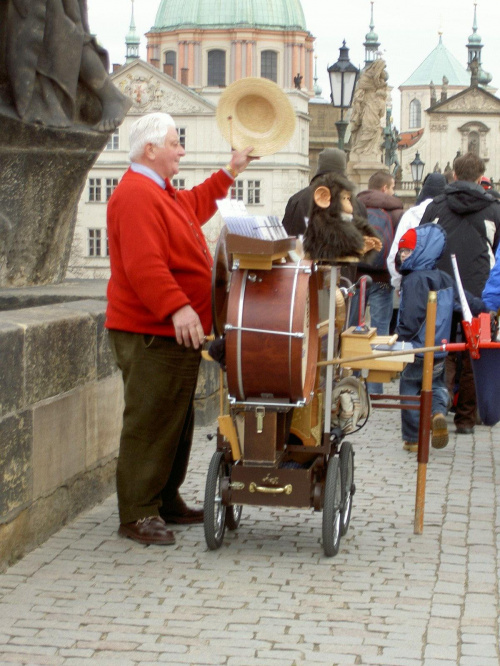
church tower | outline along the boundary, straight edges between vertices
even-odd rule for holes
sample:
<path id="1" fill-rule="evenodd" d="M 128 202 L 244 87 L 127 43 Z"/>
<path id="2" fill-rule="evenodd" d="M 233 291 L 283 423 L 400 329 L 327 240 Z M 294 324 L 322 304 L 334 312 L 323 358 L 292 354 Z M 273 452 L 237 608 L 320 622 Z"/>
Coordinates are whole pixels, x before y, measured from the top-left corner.
<path id="1" fill-rule="evenodd" d="M 365 41 L 363 45 L 365 48 L 365 67 L 369 65 L 372 62 L 377 59 L 378 50 L 381 44 L 378 41 L 378 35 L 374 31 L 374 24 L 373 9 L 374 1 L 372 0 L 371 3 L 371 17 L 369 26 L 370 30 L 365 37 Z"/>
<path id="2" fill-rule="evenodd" d="M 140 38 L 136 31 L 136 28 L 134 16 L 134 0 L 131 0 L 131 20 L 130 24 L 129 31 L 126 37 L 126 62 L 127 64 L 139 58 L 139 52 Z"/>
<path id="3" fill-rule="evenodd" d="M 475 61 L 477 65 L 477 71 L 478 83 L 486 87 L 492 81 L 492 76 L 487 72 L 482 69 L 482 50 L 483 46 L 481 43 L 481 38 L 477 32 L 477 1 L 474 5 L 473 32 L 469 37 L 467 45 L 468 56 L 467 69 L 471 72 L 471 64 Z"/>

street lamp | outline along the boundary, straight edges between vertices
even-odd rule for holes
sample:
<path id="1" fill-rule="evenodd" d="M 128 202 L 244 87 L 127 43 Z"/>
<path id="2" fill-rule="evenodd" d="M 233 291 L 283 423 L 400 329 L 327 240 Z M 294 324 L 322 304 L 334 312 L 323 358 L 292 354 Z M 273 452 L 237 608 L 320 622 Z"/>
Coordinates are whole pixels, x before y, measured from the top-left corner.
<path id="1" fill-rule="evenodd" d="M 417 150 L 414 160 L 410 164 L 412 176 L 415 186 L 416 196 L 418 197 L 420 190 L 420 184 L 422 181 L 423 174 L 425 163 L 421 161 L 420 156 Z"/>
<path id="2" fill-rule="evenodd" d="M 344 146 L 344 138 L 348 123 L 343 117 L 344 113 L 344 109 L 350 108 L 359 71 L 350 61 L 348 56 L 349 50 L 344 39 L 342 47 L 339 50 L 339 60 L 328 68 L 328 72 L 330 80 L 332 105 L 336 108 L 341 108 L 341 119 L 335 123 L 338 134 L 338 147 L 343 150 Z"/>

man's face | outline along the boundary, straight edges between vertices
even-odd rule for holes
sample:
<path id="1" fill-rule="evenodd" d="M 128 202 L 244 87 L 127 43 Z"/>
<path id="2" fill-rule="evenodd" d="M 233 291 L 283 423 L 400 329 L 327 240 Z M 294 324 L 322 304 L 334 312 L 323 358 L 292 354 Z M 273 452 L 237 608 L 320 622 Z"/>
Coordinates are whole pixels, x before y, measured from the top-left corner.
<path id="1" fill-rule="evenodd" d="M 165 139 L 164 143 L 161 147 L 153 145 L 151 147 L 153 159 L 153 169 L 163 178 L 170 179 L 179 172 L 179 159 L 185 155 L 185 150 L 180 144 L 177 132 L 174 127 L 169 127 Z"/>
<path id="2" fill-rule="evenodd" d="M 389 195 L 394 195 L 395 187 L 395 182 L 394 178 L 392 178 L 390 183 L 382 188 L 382 191 Z"/>

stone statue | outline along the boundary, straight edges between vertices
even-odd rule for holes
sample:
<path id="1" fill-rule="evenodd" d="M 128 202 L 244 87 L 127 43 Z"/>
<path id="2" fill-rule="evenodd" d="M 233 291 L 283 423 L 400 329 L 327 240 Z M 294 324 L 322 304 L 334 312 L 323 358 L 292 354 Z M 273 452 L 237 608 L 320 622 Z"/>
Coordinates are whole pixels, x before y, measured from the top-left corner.
<path id="1" fill-rule="evenodd" d="M 441 94 L 440 102 L 441 101 L 442 102 L 447 100 L 448 88 L 449 79 L 444 75 L 442 79 Z"/>
<path id="2" fill-rule="evenodd" d="M 299 71 L 292 81 L 294 81 L 294 85 L 297 90 L 301 90 L 301 85 L 303 78 Z"/>
<path id="3" fill-rule="evenodd" d="M 369 64 L 362 73 L 355 91 L 350 125 L 351 131 L 351 149 L 350 158 L 351 162 L 370 161 L 380 162 L 381 158 L 382 131 L 381 120 L 385 115 L 387 94 L 387 81 L 388 77 L 385 67 L 385 60 L 379 59 Z"/>
<path id="4" fill-rule="evenodd" d="M 77 205 L 90 168 L 106 144 L 109 136 L 120 124 L 132 102 L 113 85 L 108 73 L 107 54 L 91 36 L 88 24 L 86 0 L 0 0 L 0 287 L 16 287 L 46 284 L 64 281 L 76 218 Z"/>
<path id="5" fill-rule="evenodd" d="M 469 67 L 471 74 L 471 86 L 476 87 L 478 86 L 479 78 L 478 80 L 479 70 L 479 64 L 477 58 L 474 58 L 470 63 Z"/>
<path id="6" fill-rule="evenodd" d="M 99 46 L 90 33 L 88 22 L 86 0 L 0 0 L 0 68 L 0 113 L 7 115 L 13 110 L 23 122 L 40 124 L 49 127 L 70 127 L 74 125 L 90 125 L 93 129 L 103 132 L 113 131 L 121 122 L 131 103 L 112 83 L 108 73 L 109 65 L 107 52 Z"/>
<path id="7" fill-rule="evenodd" d="M 430 89 L 430 102 L 431 106 L 432 106 L 437 103 L 437 99 L 436 88 L 432 80 L 431 80 L 429 85 Z"/>

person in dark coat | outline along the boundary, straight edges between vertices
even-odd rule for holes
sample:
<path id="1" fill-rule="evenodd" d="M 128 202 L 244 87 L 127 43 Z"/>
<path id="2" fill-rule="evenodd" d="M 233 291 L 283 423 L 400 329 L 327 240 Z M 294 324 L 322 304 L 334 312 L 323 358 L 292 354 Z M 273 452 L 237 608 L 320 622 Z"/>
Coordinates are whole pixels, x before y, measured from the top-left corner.
<path id="1" fill-rule="evenodd" d="M 447 241 L 443 254 L 437 267 L 453 276 L 451 254 L 455 255 L 464 288 L 475 296 L 480 297 L 494 262 L 494 255 L 500 239 L 500 201 L 483 189 L 480 182 L 485 170 L 485 162 L 473 153 L 468 153 L 456 158 L 454 164 L 454 182 L 446 186 L 444 193 L 435 198 L 425 211 L 420 224 L 431 222 L 437 223 L 446 231 Z M 460 367 L 458 382 L 458 395 L 454 420 L 457 434 L 472 434 L 476 423 L 476 398 L 473 374 L 469 352 L 450 355 L 447 359 L 447 385 L 453 400 L 458 367 Z M 456 314 L 452 326 L 452 339 L 461 320 L 461 316 Z"/>
<path id="2" fill-rule="evenodd" d="M 395 231 L 404 211 L 402 201 L 394 195 L 395 181 L 393 176 L 387 171 L 382 170 L 373 173 L 368 182 L 368 189 L 359 193 L 357 198 L 366 207 L 368 220 L 373 227 L 372 215 L 388 217 L 393 226 L 381 252 L 386 258 L 389 253 Z M 394 290 L 391 284 L 391 277 L 384 259 L 382 267 L 375 267 L 369 263 L 361 262 L 357 265 L 356 280 L 363 275 L 369 275 L 373 281 L 367 292 L 367 303 L 370 307 L 370 325 L 377 329 L 378 335 L 388 335 L 393 312 L 393 300 Z M 351 308 L 350 325 L 357 325 L 359 317 L 359 293 L 353 299 Z M 370 382 L 367 384 L 369 393 L 379 394 L 383 392 L 383 384 Z"/>
<path id="3" fill-rule="evenodd" d="M 320 152 L 318 162 L 318 168 L 309 185 L 293 195 L 288 201 L 282 223 L 286 231 L 289 236 L 299 236 L 304 234 L 306 227 L 310 211 L 312 206 L 316 180 L 322 176 L 331 173 L 336 173 L 346 178 L 346 155 L 344 151 L 337 148 L 327 148 Z M 358 202 L 354 197 L 352 201 L 355 215 L 366 218 L 366 208 Z"/>

